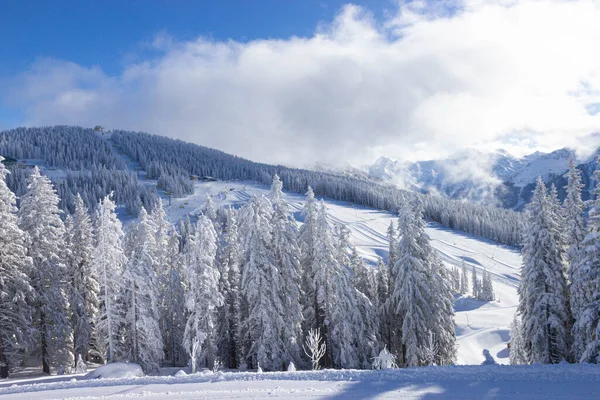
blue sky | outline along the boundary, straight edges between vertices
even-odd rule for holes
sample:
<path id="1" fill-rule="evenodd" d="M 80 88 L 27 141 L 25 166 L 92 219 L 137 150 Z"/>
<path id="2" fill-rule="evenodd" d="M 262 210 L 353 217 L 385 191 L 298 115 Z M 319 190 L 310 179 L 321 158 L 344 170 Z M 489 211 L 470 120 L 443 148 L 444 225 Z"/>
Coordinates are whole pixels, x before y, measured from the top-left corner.
<path id="1" fill-rule="evenodd" d="M 127 64 L 153 58 L 153 50 L 148 46 L 158 34 L 166 34 L 180 41 L 191 40 L 201 36 L 217 41 L 232 40 L 244 42 L 256 39 L 283 39 L 293 36 L 311 36 L 320 23 L 329 23 L 347 1 L 341 0 L 124 0 L 36 0 L 32 1 L 6 0 L 0 3 L 0 84 L 29 69 L 38 60 L 48 58 L 70 61 L 85 67 L 99 66 L 108 76 L 118 76 Z M 0 128 L 18 125 L 25 119 L 20 109 L 0 103 Z M 376 17 L 380 17 L 389 9 L 396 8 L 394 0 L 359 0 L 352 3 L 367 7 Z"/>
<path id="2" fill-rule="evenodd" d="M 98 65 L 109 75 L 118 74 L 131 57 L 144 57 L 144 43 L 150 43 L 158 33 L 166 33 L 180 40 L 189 40 L 202 36 L 217 40 L 227 40 L 246 41 L 255 39 L 286 38 L 293 36 L 311 36 L 320 22 L 329 22 L 347 1 L 341 0 L 125 0 L 39 0 L 35 1 L 5 0 L 0 3 L 0 76 L 10 76 L 25 70 L 39 57 L 48 57 L 71 61 L 87 67 Z M 365 6 L 377 16 L 395 4 L 390 0 L 359 0 L 352 3 Z"/>

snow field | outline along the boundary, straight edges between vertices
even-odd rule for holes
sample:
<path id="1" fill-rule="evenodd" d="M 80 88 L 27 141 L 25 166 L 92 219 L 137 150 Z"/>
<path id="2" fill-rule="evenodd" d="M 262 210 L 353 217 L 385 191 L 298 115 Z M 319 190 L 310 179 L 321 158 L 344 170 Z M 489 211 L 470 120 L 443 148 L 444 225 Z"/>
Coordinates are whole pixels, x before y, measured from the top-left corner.
<path id="1" fill-rule="evenodd" d="M 7 399 L 94 398 L 165 398 L 188 399 L 211 398 L 235 398 L 258 399 L 270 398 L 293 399 L 299 398 L 324 399 L 370 398 L 385 399 L 558 399 L 597 399 L 600 395 L 600 368 L 594 365 L 570 365 L 486 366 L 421 367 L 396 370 L 365 371 L 353 370 L 332 370 L 264 373 L 246 372 L 204 372 L 180 377 L 168 376 L 90 380 L 79 377 L 66 381 L 16 385 L 0 385 L 0 396 Z"/>

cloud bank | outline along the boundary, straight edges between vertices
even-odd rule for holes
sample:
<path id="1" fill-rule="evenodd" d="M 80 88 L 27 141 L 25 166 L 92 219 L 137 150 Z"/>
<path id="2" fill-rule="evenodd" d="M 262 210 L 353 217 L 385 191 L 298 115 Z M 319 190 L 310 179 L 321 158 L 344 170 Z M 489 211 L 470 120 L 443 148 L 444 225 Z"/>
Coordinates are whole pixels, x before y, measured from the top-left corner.
<path id="1" fill-rule="evenodd" d="M 109 76 L 99 68 L 88 68 L 63 60 L 41 60 L 12 81 L 2 100 L 23 114 L 27 125 L 73 124 L 145 131 L 193 142 L 259 161 L 306 167 L 317 162 L 361 165 L 383 155 L 396 159 L 413 160 L 439 157 L 470 146 L 482 150 L 501 148 L 522 153 L 568 146 L 584 151 L 597 142 L 588 135 L 600 131 L 600 2 L 591 0 L 557 1 L 462 1 L 444 2 L 399 4 L 398 12 L 378 22 L 365 10 L 352 5 L 345 6 L 333 21 L 321 24 L 312 36 L 239 42 L 210 40 L 202 37 L 185 42 L 160 34 L 153 43 L 155 58 L 126 66 L 119 77 Z"/>

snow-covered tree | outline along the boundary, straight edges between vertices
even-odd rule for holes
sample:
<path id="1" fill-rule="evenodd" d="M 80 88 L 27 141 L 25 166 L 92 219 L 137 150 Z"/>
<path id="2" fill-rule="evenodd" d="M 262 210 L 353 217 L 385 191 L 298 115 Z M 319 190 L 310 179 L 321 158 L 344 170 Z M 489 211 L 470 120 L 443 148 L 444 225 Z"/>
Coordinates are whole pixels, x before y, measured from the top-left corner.
<path id="1" fill-rule="evenodd" d="M 482 283 L 481 288 L 480 295 L 479 299 L 485 301 L 493 301 L 495 298 L 491 276 L 491 274 L 484 268 L 482 279 Z"/>
<path id="2" fill-rule="evenodd" d="M 422 217 L 421 204 L 415 205 L 406 204 L 400 212 L 400 224 L 404 230 L 398 245 L 398 259 L 394 267 L 395 279 L 391 296 L 393 311 L 399 323 L 396 327 L 402 331 L 399 336 L 401 348 L 392 353 L 400 356 L 398 360 L 401 366 L 409 366 L 426 365 L 432 362 L 439 366 L 453 362 L 455 355 L 455 343 L 452 301 L 452 294 L 448 285 L 441 276 L 442 266 L 430 244 L 430 240 L 425 231 L 425 223 Z M 435 349 L 434 354 L 427 356 L 427 349 Z"/>
<path id="3" fill-rule="evenodd" d="M 138 222 L 131 226 L 126 237 L 126 255 L 128 259 L 124 276 L 125 290 L 125 298 L 127 310 L 126 319 L 127 342 L 129 350 L 129 359 L 141 365 L 145 372 L 157 373 L 163 359 L 163 340 L 159 323 L 159 294 L 158 279 L 155 269 L 156 262 L 157 246 L 155 235 L 157 228 L 152 219 L 142 207 Z"/>
<path id="4" fill-rule="evenodd" d="M 224 298 L 223 304 L 218 313 L 218 340 L 217 344 L 220 358 L 226 368 L 239 368 L 244 355 L 242 346 L 240 321 L 241 315 L 241 308 L 240 287 L 241 279 L 240 268 L 242 261 L 242 252 L 240 247 L 236 211 L 228 207 L 220 256 L 220 277 L 219 286 Z"/>
<path id="5" fill-rule="evenodd" d="M 100 284 L 100 292 L 98 296 L 99 306 L 96 322 L 96 344 L 104 359 L 109 362 L 118 361 L 121 355 L 122 345 L 119 334 L 121 328 L 126 324 L 124 306 L 118 301 L 123 289 L 123 277 L 125 265 L 127 261 L 123 248 L 123 232 L 121 223 L 117 217 L 115 211 L 116 206 L 109 195 L 102 200 L 97 209 L 97 215 L 95 220 L 96 244 L 93 254 L 93 268 Z"/>
<path id="6" fill-rule="evenodd" d="M 305 340 L 305 344 L 303 346 L 304 352 L 311 362 L 312 370 L 318 370 L 320 367 L 320 362 L 321 358 L 325 355 L 326 350 L 326 346 L 321 337 L 320 331 L 317 329 L 310 329 Z"/>
<path id="7" fill-rule="evenodd" d="M 466 264 L 463 259 L 461 263 L 461 267 L 460 286 L 460 293 L 463 295 L 467 293 L 469 289 L 469 284 L 467 268 Z"/>
<path id="8" fill-rule="evenodd" d="M 568 258 L 573 263 L 580 245 L 584 238 L 586 233 L 584 218 L 584 214 L 585 206 L 581 196 L 581 191 L 584 186 L 581 181 L 581 173 L 576 167 L 575 162 L 572 156 L 569 161 L 569 170 L 567 174 L 566 197 L 563 204 L 567 228 L 566 240 L 568 248 Z"/>
<path id="9" fill-rule="evenodd" d="M 191 243 L 190 263 L 186 267 L 184 273 L 187 289 L 185 304 L 188 316 L 184 333 L 184 345 L 191 360 L 192 372 L 196 372 L 196 367 L 200 362 L 212 369 L 215 359 L 215 325 L 217 308 L 223 304 L 223 295 L 218 291 L 219 272 L 215 264 L 217 248 L 217 235 L 212 222 L 208 217 L 201 215 L 198 220 L 195 234 Z"/>
<path id="10" fill-rule="evenodd" d="M 163 282 L 163 295 L 162 299 L 163 313 L 163 338 L 165 345 L 165 361 L 172 366 L 185 366 L 187 362 L 187 357 L 185 349 L 183 347 L 183 338 L 185 326 L 185 296 L 183 284 L 183 263 L 184 259 L 178 251 L 179 245 L 179 237 L 175 231 L 171 230 L 168 234 L 167 253 L 166 282 Z"/>
<path id="11" fill-rule="evenodd" d="M 564 272 L 565 253 L 563 245 L 561 228 L 555 214 L 555 208 L 546 192 L 546 188 L 542 180 L 538 179 L 531 202 L 527 207 L 527 228 L 523 243 L 523 266 L 521 272 L 521 283 L 519 289 L 519 306 L 518 310 L 522 320 L 524 342 L 528 361 L 532 363 L 559 363 L 569 355 L 568 340 L 569 312 L 567 298 L 567 284 Z"/>
<path id="12" fill-rule="evenodd" d="M 589 215 L 587 232 L 572 262 L 571 273 L 571 304 L 574 312 L 575 322 L 573 329 L 573 353 L 576 361 L 600 363 L 600 167 L 594 173 L 595 188 L 593 192 L 594 200 Z M 600 155 L 597 163 L 600 165 Z"/>
<path id="13" fill-rule="evenodd" d="M 299 234 L 296 222 L 292 215 L 290 206 L 285 200 L 282 190 L 283 184 L 276 174 L 273 179 L 269 198 L 272 204 L 273 212 L 270 223 L 272 234 L 272 242 L 276 267 L 280 274 L 281 286 L 279 293 L 285 311 L 283 315 L 285 327 L 282 332 L 286 355 L 286 365 L 291 361 L 300 362 L 300 344 L 302 336 L 302 318 L 303 320 L 301 301 L 300 249 L 297 240 Z"/>
<path id="14" fill-rule="evenodd" d="M 37 294 L 35 304 L 35 320 L 40 336 L 40 347 L 44 373 L 50 373 L 50 368 L 61 369 L 69 369 L 74 363 L 72 351 L 72 333 L 69 321 L 69 307 L 66 284 L 67 280 L 65 262 L 65 228 L 60 216 L 58 205 L 60 201 L 49 179 L 41 174 L 36 166 L 28 181 L 28 190 L 21 199 L 21 206 L 19 212 L 19 224 L 22 230 L 28 234 L 28 255 L 33 259 L 33 267 L 30 271 L 30 281 Z"/>
<path id="15" fill-rule="evenodd" d="M 283 331 L 286 327 L 284 313 L 286 313 L 281 295 L 283 289 L 281 275 L 277 267 L 277 262 L 273 245 L 273 236 L 271 224 L 271 219 L 273 212 L 271 203 L 265 196 L 256 196 L 240 213 L 240 232 L 244 254 L 242 271 L 241 290 L 247 307 L 247 311 L 243 323 L 243 335 L 246 339 L 248 346 L 245 357 L 249 366 L 255 366 L 259 364 L 267 370 L 281 370 L 286 364 L 287 351 Z"/>
<path id="16" fill-rule="evenodd" d="M 314 313 L 316 308 L 314 292 L 312 286 L 312 274 L 315 257 L 316 241 L 316 225 L 318 209 L 313 190 L 310 186 L 306 193 L 306 200 L 301 215 L 303 219 L 303 223 L 299 229 L 298 242 L 301 252 L 300 262 L 302 278 L 302 290 L 304 297 L 302 303 L 304 307 L 303 313 L 304 319 L 304 331 L 306 332 L 317 325 L 317 317 Z"/>
<path id="17" fill-rule="evenodd" d="M 66 237 L 67 251 L 67 274 L 71 286 L 70 291 L 71 315 L 74 343 L 74 353 L 83 357 L 84 360 L 88 359 L 91 344 L 94 338 L 94 323 L 98 309 L 98 296 L 100 289 L 97 276 L 93 264 L 94 239 L 92 222 L 90 216 L 81 196 L 78 194 L 75 199 L 75 209 L 73 215 L 68 218 Z M 98 353 L 94 347 L 93 352 Z"/>
<path id="18" fill-rule="evenodd" d="M 30 285 L 28 275 L 31 268 L 31 258 L 27 256 L 26 234 L 19 228 L 15 194 L 9 190 L 6 184 L 6 177 L 9 173 L 2 162 L 4 158 L 0 156 L 0 222 L 0 275 L 0 379 L 8 378 L 9 366 L 14 365 L 18 362 L 20 352 L 29 346 L 33 335 L 31 303 L 34 295 L 33 289 Z"/>
<path id="19" fill-rule="evenodd" d="M 471 276 L 472 282 L 472 294 L 474 298 L 479 298 L 480 296 L 481 286 L 481 282 L 478 277 L 476 268 L 473 264 L 472 269 L 472 278 Z"/>
<path id="20" fill-rule="evenodd" d="M 524 339 L 522 329 L 522 324 L 515 313 L 515 315 L 512 324 L 511 323 L 510 340 L 509 357 L 511 365 L 527 364 L 527 357 Z"/>
<path id="21" fill-rule="evenodd" d="M 373 303 L 378 302 L 377 289 L 377 284 L 376 277 L 371 268 L 367 268 L 364 264 L 362 257 L 358 253 L 356 246 L 352 246 L 352 253 L 350 259 L 350 266 L 353 272 L 353 276 L 354 286 L 362 293 Z"/>

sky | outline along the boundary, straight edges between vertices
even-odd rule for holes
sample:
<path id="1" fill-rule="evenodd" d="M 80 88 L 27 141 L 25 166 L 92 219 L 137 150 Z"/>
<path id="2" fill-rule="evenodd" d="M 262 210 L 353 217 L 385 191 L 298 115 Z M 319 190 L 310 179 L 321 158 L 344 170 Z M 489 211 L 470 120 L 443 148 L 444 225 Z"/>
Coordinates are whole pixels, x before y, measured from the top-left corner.
<path id="1" fill-rule="evenodd" d="M 69 124 L 151 132 L 200 144 L 259 161 L 304 167 L 320 164 L 357 166 L 372 162 L 380 156 L 411 161 L 443 157 L 468 147 L 490 152 L 499 147 L 518 155 L 570 146 L 584 156 L 599 145 L 600 124 L 600 0 L 379 0 L 365 1 L 261 0 L 187 1 L 130 0 L 28 1 L 6 0 L 0 3 L 0 129 L 22 126 Z"/>

